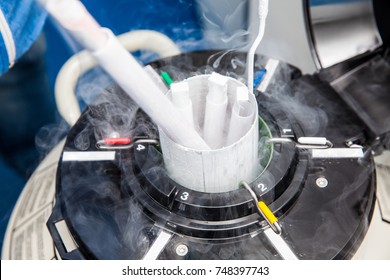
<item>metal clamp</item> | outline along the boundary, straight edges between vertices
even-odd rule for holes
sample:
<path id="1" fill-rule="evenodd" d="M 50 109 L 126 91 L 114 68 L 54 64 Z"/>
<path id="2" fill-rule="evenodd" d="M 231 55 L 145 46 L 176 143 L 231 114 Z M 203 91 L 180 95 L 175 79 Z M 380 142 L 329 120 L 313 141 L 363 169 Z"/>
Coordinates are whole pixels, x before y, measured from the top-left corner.
<path id="1" fill-rule="evenodd" d="M 281 232 L 281 227 L 276 216 L 275 216 L 269 208 L 263 201 L 259 201 L 256 194 L 255 193 L 252 189 L 245 181 L 240 181 L 240 186 L 244 187 L 250 194 L 252 198 L 258 212 L 265 220 L 273 231 L 280 236 Z"/>
<path id="2" fill-rule="evenodd" d="M 328 149 L 333 147 L 333 143 L 325 138 L 321 137 L 300 137 L 297 142 L 290 138 L 271 138 L 266 141 L 268 143 L 294 143 L 297 148 L 302 149 Z"/>
<path id="3" fill-rule="evenodd" d="M 367 142 L 366 141 L 366 138 L 364 134 L 362 133 L 361 133 L 357 135 L 348 139 L 344 142 L 347 147 L 352 148 L 363 148 L 363 143 Z"/>
<path id="4" fill-rule="evenodd" d="M 134 145 L 139 144 L 150 144 L 159 145 L 159 141 L 158 139 L 142 138 L 136 138 L 135 140 L 128 144 L 122 145 L 110 145 L 106 144 L 104 140 L 99 140 L 96 144 L 96 148 L 100 150 L 118 150 L 129 149 L 133 147 Z"/>

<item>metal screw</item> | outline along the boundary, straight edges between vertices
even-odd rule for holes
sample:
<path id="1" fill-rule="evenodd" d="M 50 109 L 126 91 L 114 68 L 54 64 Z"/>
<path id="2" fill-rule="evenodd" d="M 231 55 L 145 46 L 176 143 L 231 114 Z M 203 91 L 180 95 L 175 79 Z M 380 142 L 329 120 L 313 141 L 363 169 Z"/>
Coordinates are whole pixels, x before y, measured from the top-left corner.
<path id="1" fill-rule="evenodd" d="M 179 244 L 176 248 L 176 251 L 177 255 L 181 256 L 185 256 L 188 252 L 188 248 L 187 246 L 183 244 Z"/>
<path id="2" fill-rule="evenodd" d="M 316 185 L 321 188 L 323 188 L 327 187 L 328 183 L 328 180 L 324 177 L 320 177 L 316 179 Z"/>

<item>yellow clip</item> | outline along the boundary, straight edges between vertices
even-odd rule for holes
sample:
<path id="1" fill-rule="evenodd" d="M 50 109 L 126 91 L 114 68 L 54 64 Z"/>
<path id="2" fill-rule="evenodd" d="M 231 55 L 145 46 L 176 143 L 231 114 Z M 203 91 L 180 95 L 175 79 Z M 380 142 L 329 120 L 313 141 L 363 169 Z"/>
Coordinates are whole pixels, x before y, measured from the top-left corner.
<path id="1" fill-rule="evenodd" d="M 260 210 L 260 213 L 264 218 L 270 226 L 273 231 L 277 234 L 281 234 L 281 228 L 277 218 L 269 208 L 263 201 L 258 201 L 257 205 L 259 210 Z"/>
<path id="2" fill-rule="evenodd" d="M 257 209 L 260 215 L 264 218 L 271 228 L 276 234 L 281 234 L 281 227 L 276 216 L 275 216 L 266 204 L 262 201 L 258 201 L 257 197 L 253 190 L 251 188 L 245 181 L 240 181 L 240 186 L 244 187 L 250 194 L 253 200 L 253 202 L 257 207 Z"/>
<path id="3" fill-rule="evenodd" d="M 259 201 L 258 204 L 258 206 L 266 218 L 271 224 L 275 224 L 278 220 L 276 216 L 272 213 L 268 206 L 262 201 Z"/>

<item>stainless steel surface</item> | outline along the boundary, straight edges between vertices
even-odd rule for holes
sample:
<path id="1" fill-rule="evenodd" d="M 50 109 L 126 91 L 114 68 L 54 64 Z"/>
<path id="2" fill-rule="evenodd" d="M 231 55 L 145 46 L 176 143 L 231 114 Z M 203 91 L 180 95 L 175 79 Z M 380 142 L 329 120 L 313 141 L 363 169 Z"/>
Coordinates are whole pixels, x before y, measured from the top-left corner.
<path id="1" fill-rule="evenodd" d="M 257 51 L 258 53 L 283 61 L 287 62 L 301 69 L 303 73 L 313 73 L 319 69 L 319 65 L 317 65 L 313 55 L 313 50 L 311 46 L 311 40 L 306 27 L 306 15 L 304 7 L 304 1 L 300 0 L 273 0 L 269 2 L 269 12 L 266 23 L 266 28 L 264 37 Z M 252 40 L 256 37 L 258 25 L 257 6 L 257 0 L 250 0 L 249 17 L 249 29 Z"/>
<path id="2" fill-rule="evenodd" d="M 309 5 L 311 26 L 315 49 L 322 68 L 326 68 L 371 50 L 375 49 L 382 44 L 382 41 L 377 28 L 373 11 L 372 0 L 335 0 L 327 1 L 309 0 Z"/>
<path id="3" fill-rule="evenodd" d="M 371 0 L 272 0 L 269 4 L 269 12 L 266 23 L 265 35 L 257 51 L 259 53 L 294 65 L 301 69 L 303 73 L 312 73 L 376 48 L 382 44 L 382 40 L 377 29 Z M 237 10 L 231 10 L 230 3 L 227 8 L 220 4 L 211 4 L 206 1 L 198 0 L 198 4 L 201 14 L 206 16 L 204 20 L 204 31 L 210 48 L 221 48 L 238 47 L 244 42 L 250 43 L 256 37 L 258 30 L 257 0 L 249 0 L 248 25 L 249 34 L 245 31 L 245 22 L 244 2 L 237 6 Z M 250 40 L 245 40 L 248 34 Z"/>

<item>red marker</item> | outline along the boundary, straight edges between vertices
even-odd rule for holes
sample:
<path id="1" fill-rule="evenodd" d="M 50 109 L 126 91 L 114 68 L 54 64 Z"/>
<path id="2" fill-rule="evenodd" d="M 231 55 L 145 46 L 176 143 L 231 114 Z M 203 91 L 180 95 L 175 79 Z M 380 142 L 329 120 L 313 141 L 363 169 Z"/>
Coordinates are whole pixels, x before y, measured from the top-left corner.
<path id="1" fill-rule="evenodd" d="M 104 140 L 104 144 L 107 145 L 112 145 L 110 146 L 119 145 L 127 145 L 131 143 L 131 139 L 126 137 L 122 137 L 124 138 L 105 138 Z"/>

